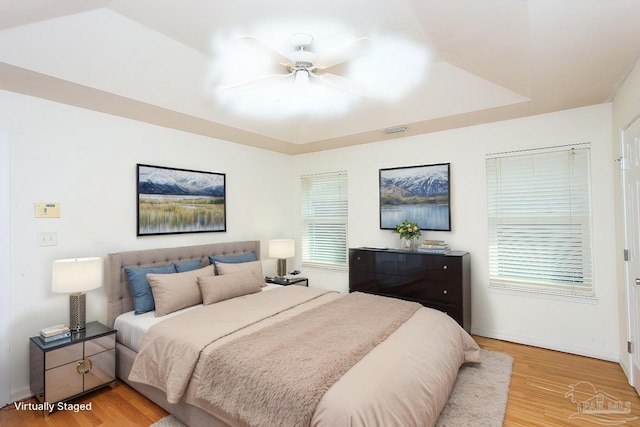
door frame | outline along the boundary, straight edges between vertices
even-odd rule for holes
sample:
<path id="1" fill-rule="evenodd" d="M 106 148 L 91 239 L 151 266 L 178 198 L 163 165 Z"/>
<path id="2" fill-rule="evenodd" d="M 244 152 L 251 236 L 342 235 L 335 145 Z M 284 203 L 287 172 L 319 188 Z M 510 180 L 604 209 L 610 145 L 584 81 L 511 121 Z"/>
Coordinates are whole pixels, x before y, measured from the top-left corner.
<path id="1" fill-rule="evenodd" d="M 640 350 L 640 339 L 635 339 L 640 336 L 640 331 L 634 331 L 635 326 L 634 321 L 640 313 L 635 313 L 634 300 L 632 297 L 634 292 L 640 292 L 632 283 L 634 276 L 629 270 L 629 264 L 625 257 L 624 268 L 626 315 L 626 321 L 627 341 L 631 343 L 632 347 L 632 352 L 626 352 L 627 366 L 627 375 L 630 385 L 632 385 L 640 395 L 640 372 L 634 364 L 634 354 Z M 630 229 L 627 208 L 627 179 L 626 170 L 629 159 L 625 158 L 625 142 L 628 130 L 637 123 L 640 124 L 640 114 L 632 119 L 620 132 L 620 138 L 621 160 L 626 163 L 621 169 L 621 177 L 622 195 L 624 246 L 625 250 L 629 250 L 629 231 Z M 640 254 L 633 254 L 633 256 L 640 257 Z"/>
<path id="2" fill-rule="evenodd" d="M 10 249 L 10 151 L 10 141 L 9 132 L 0 129 L 0 333 L 7 338 L 0 341 L 0 408 L 11 402 L 10 345 L 11 329 L 10 324 L 11 320 L 11 303 L 10 298 L 11 294 Z"/>

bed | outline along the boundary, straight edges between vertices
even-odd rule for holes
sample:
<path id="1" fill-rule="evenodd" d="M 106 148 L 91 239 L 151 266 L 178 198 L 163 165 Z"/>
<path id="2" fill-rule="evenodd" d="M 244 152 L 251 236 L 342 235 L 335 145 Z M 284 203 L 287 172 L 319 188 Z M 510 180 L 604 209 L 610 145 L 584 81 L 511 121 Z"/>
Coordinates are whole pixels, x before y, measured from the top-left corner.
<path id="1" fill-rule="evenodd" d="M 245 241 L 173 248 L 132 251 L 108 254 L 105 272 L 105 284 L 108 295 L 108 326 L 125 325 L 130 319 L 138 331 L 118 326 L 116 354 L 117 377 L 190 426 L 270 425 L 310 425 L 314 426 L 433 425 L 445 403 L 462 363 L 479 361 L 479 348 L 472 338 L 452 319 L 441 312 L 395 299 L 357 293 L 345 294 L 297 286 L 261 288 L 235 295 L 238 280 L 252 281 L 247 269 L 260 263 L 260 241 Z M 171 283 L 177 276 L 161 269 L 168 265 L 196 265 L 200 262 L 198 271 L 213 271 L 214 277 L 197 277 L 205 304 L 194 304 L 165 313 L 167 297 L 159 293 L 155 310 L 138 315 L 131 313 L 138 309 L 139 296 L 133 297 L 128 275 L 132 270 L 158 267 L 158 272 L 148 276 L 150 281 Z M 225 263 L 226 259 L 242 259 L 250 253 L 259 261 Z M 233 289 L 230 295 L 220 298 L 226 289 Z"/>

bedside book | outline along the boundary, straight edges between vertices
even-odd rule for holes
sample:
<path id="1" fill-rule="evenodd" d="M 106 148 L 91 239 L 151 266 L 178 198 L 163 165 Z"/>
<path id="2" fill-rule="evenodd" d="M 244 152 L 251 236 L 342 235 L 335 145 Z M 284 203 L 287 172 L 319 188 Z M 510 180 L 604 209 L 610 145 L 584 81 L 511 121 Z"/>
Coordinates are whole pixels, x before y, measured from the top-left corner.
<path id="1" fill-rule="evenodd" d="M 62 325 L 64 324 L 58 324 L 60 325 L 56 325 L 45 328 L 41 330 L 40 331 L 40 336 L 44 338 L 60 334 L 66 332 L 70 331 L 69 327 Z"/>
<path id="2" fill-rule="evenodd" d="M 44 342 L 47 343 L 67 338 L 70 338 L 71 334 L 72 333 L 68 330 L 57 334 L 48 336 L 44 336 L 40 335 L 40 339 Z"/>

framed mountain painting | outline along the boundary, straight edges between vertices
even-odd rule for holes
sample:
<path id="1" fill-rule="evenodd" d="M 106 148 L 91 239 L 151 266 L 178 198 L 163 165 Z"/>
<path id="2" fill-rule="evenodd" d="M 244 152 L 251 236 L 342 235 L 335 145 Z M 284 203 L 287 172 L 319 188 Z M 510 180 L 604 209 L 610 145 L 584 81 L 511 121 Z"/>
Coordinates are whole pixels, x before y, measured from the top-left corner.
<path id="1" fill-rule="evenodd" d="M 396 225 L 406 220 L 417 223 L 421 230 L 451 231 L 450 192 L 450 163 L 380 169 L 379 174 L 380 229 L 395 229 Z"/>
<path id="2" fill-rule="evenodd" d="M 186 233 L 213 232 L 226 232 L 226 191 L 225 174 L 138 164 L 137 169 L 137 236 L 150 235 Z"/>

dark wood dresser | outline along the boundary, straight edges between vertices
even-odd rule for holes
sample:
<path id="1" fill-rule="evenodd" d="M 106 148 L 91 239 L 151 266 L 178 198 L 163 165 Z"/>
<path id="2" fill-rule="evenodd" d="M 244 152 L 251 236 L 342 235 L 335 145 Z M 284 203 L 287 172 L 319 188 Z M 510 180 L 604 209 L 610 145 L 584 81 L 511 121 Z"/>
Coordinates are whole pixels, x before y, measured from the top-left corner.
<path id="1" fill-rule="evenodd" d="M 470 255 L 466 252 L 453 251 L 447 255 L 425 253 L 394 249 L 352 248 L 349 251 L 349 292 L 359 291 L 417 302 L 425 306 L 437 309 L 446 313 L 456 320 L 468 333 L 471 328 L 470 271 Z"/>

